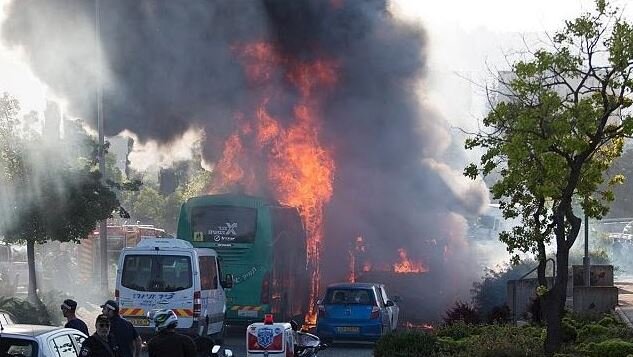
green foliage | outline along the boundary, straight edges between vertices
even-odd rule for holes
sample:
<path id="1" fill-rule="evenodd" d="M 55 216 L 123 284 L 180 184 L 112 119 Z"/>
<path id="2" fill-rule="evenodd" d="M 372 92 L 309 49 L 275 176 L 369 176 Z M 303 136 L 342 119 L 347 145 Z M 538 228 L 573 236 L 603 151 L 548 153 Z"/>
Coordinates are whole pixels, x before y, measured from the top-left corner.
<path id="1" fill-rule="evenodd" d="M 631 354 L 633 354 L 633 342 L 627 341 L 620 339 L 610 339 L 594 344 L 590 344 L 587 348 L 591 356 L 600 357 L 604 356 L 615 357 L 626 357 Z"/>
<path id="2" fill-rule="evenodd" d="M 445 337 L 450 338 L 454 340 L 460 340 L 469 337 L 473 335 L 478 335 L 482 327 L 479 325 L 468 324 L 462 321 L 457 321 L 453 323 L 441 325 L 434 330 L 434 335 L 441 337 Z"/>
<path id="3" fill-rule="evenodd" d="M 474 282 L 471 291 L 473 298 L 473 302 L 478 311 L 484 316 L 489 315 L 495 307 L 503 306 L 507 300 L 505 300 L 508 281 L 517 279 L 522 276 L 535 267 L 538 264 L 533 260 L 522 260 L 517 264 L 512 265 L 508 264 L 494 269 L 488 269 L 480 282 Z"/>
<path id="4" fill-rule="evenodd" d="M 24 324 L 31 324 L 50 325 L 51 323 L 48 312 L 45 306 L 40 304 L 34 305 L 24 300 L 17 298 L 0 296 L 0 310 L 9 312 L 16 320 L 14 322 Z"/>
<path id="5" fill-rule="evenodd" d="M 562 339 L 564 343 L 572 342 L 576 340 L 578 336 L 578 331 L 577 333 L 576 327 L 572 320 L 571 320 L 567 318 L 563 318 L 561 326 L 562 330 Z"/>
<path id="6" fill-rule="evenodd" d="M 495 356 L 543 356 L 543 341 L 541 337 L 542 329 L 533 327 L 518 327 L 507 325 L 491 325 L 483 327 L 478 336 L 472 338 L 472 341 L 467 346 L 465 350 L 465 355 L 472 356 L 490 357 Z"/>
<path id="7" fill-rule="evenodd" d="M 374 350 L 374 357 L 408 357 L 431 356 L 435 354 L 439 348 L 437 337 L 423 332 L 408 331 L 399 333 L 384 335 L 376 344 Z"/>
<path id="8" fill-rule="evenodd" d="M 481 319 L 476 309 L 472 306 L 466 303 L 460 301 L 456 301 L 453 307 L 449 308 L 445 313 L 444 322 L 449 325 L 457 322 L 462 322 L 468 324 L 477 324 L 481 322 Z"/>

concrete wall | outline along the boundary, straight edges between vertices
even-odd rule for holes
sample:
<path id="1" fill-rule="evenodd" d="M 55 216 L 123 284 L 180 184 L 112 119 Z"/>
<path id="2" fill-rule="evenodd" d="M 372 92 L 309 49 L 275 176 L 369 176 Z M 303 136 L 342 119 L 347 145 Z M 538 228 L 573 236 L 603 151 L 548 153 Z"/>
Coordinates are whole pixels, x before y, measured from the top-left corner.
<path id="1" fill-rule="evenodd" d="M 618 303 L 618 287 L 598 286 L 592 286 L 588 287 L 582 286 L 574 287 L 573 300 L 573 308 L 574 312 L 586 315 L 598 315 L 607 312 L 612 311 Z"/>
<path id="2" fill-rule="evenodd" d="M 591 286 L 614 286 L 613 265 L 592 265 L 590 271 L 590 282 Z M 573 286 L 584 286 L 584 266 L 580 265 L 575 265 L 572 267 L 573 275 Z"/>
<path id="3" fill-rule="evenodd" d="M 506 304 L 508 305 L 511 311 L 516 311 L 516 318 L 521 320 L 527 311 L 532 300 L 536 298 L 536 289 L 538 286 L 538 279 L 534 278 L 527 278 L 529 279 L 515 280 L 509 280 L 507 284 Z M 549 277 L 547 279 L 550 288 L 553 284 L 553 278 Z M 516 291 L 516 302 L 514 299 L 515 293 Z"/>

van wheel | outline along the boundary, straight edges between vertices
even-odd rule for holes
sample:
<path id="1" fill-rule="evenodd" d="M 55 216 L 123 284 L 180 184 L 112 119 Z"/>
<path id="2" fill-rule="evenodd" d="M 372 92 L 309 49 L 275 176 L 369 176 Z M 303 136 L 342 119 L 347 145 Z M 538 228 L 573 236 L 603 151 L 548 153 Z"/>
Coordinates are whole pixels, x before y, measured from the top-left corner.
<path id="1" fill-rule="evenodd" d="M 211 335 L 210 336 L 212 340 L 213 340 L 215 345 L 223 345 L 224 343 L 226 327 L 223 323 L 221 331 L 215 334 Z"/>
<path id="2" fill-rule="evenodd" d="M 196 348 L 196 350 L 197 356 L 202 357 L 206 357 L 210 355 L 210 352 L 214 344 L 212 340 L 209 338 L 205 336 L 198 336 L 194 341 Z"/>

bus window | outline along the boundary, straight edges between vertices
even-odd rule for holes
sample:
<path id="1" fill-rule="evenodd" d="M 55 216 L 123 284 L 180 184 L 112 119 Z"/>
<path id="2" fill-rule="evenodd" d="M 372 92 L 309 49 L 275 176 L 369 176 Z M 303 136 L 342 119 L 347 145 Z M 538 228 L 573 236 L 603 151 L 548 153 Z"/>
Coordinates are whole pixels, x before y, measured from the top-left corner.
<path id="1" fill-rule="evenodd" d="M 209 256 L 202 256 L 199 258 L 200 272 L 201 286 L 202 290 L 213 290 L 218 288 L 218 281 L 216 265 L 216 261 L 215 257 Z"/>
<path id="2" fill-rule="evenodd" d="M 257 225 L 257 210 L 253 208 L 228 206 L 209 206 L 205 207 L 192 207 L 191 216 L 192 229 L 194 241 L 198 241 L 222 243 L 253 243 L 255 238 Z"/>

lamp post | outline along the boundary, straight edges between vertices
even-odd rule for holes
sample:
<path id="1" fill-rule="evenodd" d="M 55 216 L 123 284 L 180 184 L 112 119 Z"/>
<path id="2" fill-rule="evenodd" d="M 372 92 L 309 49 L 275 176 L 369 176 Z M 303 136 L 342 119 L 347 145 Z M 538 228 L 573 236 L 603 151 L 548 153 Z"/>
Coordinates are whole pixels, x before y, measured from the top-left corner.
<path id="1" fill-rule="evenodd" d="M 585 250 L 583 260 L 584 283 L 585 286 L 590 286 L 590 268 L 589 245 L 589 222 L 587 214 L 585 214 L 585 220 L 584 224 L 585 228 Z"/>
<path id="2" fill-rule="evenodd" d="M 99 0 L 95 0 L 95 12 L 96 22 L 95 43 L 96 47 L 97 95 L 97 115 L 98 137 L 99 142 L 98 151 L 99 170 L 101 174 L 101 180 L 105 183 L 105 162 L 103 116 L 102 93 L 102 67 L 101 58 L 100 35 L 100 5 Z M 100 254 L 100 263 L 101 291 L 107 294 L 109 293 L 108 280 L 108 268 L 107 245 L 107 218 L 99 222 Z"/>

